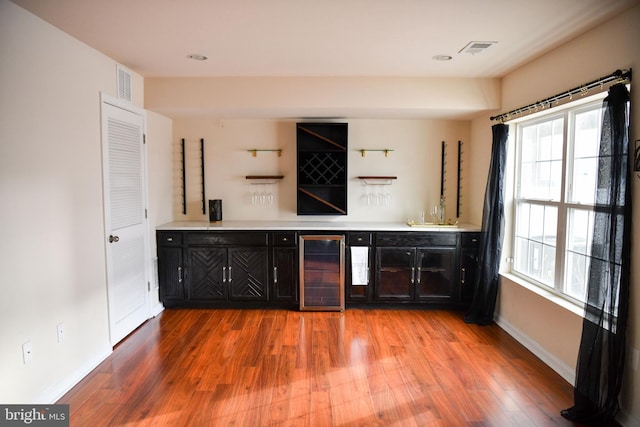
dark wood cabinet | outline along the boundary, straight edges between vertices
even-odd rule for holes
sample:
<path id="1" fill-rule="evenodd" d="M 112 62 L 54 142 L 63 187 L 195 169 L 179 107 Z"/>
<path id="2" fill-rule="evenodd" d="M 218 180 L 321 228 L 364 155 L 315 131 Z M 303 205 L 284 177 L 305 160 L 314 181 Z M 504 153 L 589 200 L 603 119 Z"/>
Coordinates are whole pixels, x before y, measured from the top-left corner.
<path id="1" fill-rule="evenodd" d="M 294 306 L 298 304 L 298 263 L 297 232 L 279 232 L 277 233 L 271 233 L 270 243 L 271 249 L 271 300 L 276 303 Z"/>
<path id="2" fill-rule="evenodd" d="M 226 254 L 226 249 L 203 247 L 191 247 L 186 250 L 186 286 L 188 300 L 195 301 L 201 301 L 228 300 L 228 289 L 226 285 L 226 267 L 227 263 Z"/>
<path id="3" fill-rule="evenodd" d="M 345 256 L 346 262 L 345 267 L 346 273 L 345 282 L 346 302 L 351 303 L 365 303 L 370 302 L 371 298 L 374 278 L 372 273 L 374 270 L 372 240 L 372 232 L 349 232 L 346 236 L 346 249 Z"/>
<path id="4" fill-rule="evenodd" d="M 455 233 L 378 233 L 376 237 L 377 242 L 376 255 L 376 277 L 374 297 L 374 301 L 403 302 L 428 302 L 450 304 L 454 302 L 455 296 L 454 291 L 457 244 L 457 237 Z"/>
<path id="5" fill-rule="evenodd" d="M 455 282 L 455 263 L 456 247 L 451 248 L 419 249 L 416 252 L 415 287 L 415 299 L 418 301 L 431 301 L 435 302 L 448 303 L 452 302 L 453 296 L 453 286 Z"/>
<path id="6" fill-rule="evenodd" d="M 348 127 L 347 123 L 297 123 L 297 215 L 347 215 L 347 153 Z"/>
<path id="7" fill-rule="evenodd" d="M 159 291 L 159 296 L 161 301 L 183 301 L 185 296 L 183 262 L 182 233 L 176 232 L 158 232 L 157 237 L 158 265 L 158 279 L 160 284 Z"/>
<path id="8" fill-rule="evenodd" d="M 322 249 L 328 236 L 337 234 L 327 230 L 317 233 L 303 232 L 296 230 L 272 231 L 197 231 L 163 230 L 157 232 L 158 275 L 160 299 L 166 307 L 246 307 L 269 306 L 341 309 L 344 305 L 401 303 L 405 304 L 439 304 L 449 306 L 467 305 L 472 300 L 478 265 L 479 232 L 419 231 L 397 232 L 349 231 L 338 235 L 344 237 L 344 251 L 338 255 L 330 251 L 323 253 Z M 317 240 L 307 248 L 307 256 L 302 257 L 299 239 L 300 234 L 316 236 Z M 302 302 L 301 288 L 306 283 L 311 287 L 305 287 L 307 300 Z M 338 263 L 341 256 L 343 265 L 339 270 L 326 267 Z M 334 283 L 339 283 L 341 291 L 336 295 Z M 354 252 L 361 260 L 354 260 Z"/>
<path id="9" fill-rule="evenodd" d="M 158 237 L 158 280 L 160 284 L 160 301 L 181 301 L 185 298 L 184 279 L 184 272 L 182 266 L 182 247 L 180 246 L 162 244 L 160 241 L 167 238 L 174 239 L 170 235 L 160 234 Z"/>
<path id="10" fill-rule="evenodd" d="M 237 301 L 268 301 L 268 251 L 267 247 L 235 247 L 228 249 L 228 267 L 226 280 L 229 290 L 229 299 Z"/>
<path id="11" fill-rule="evenodd" d="M 266 301 L 268 296 L 267 286 L 268 282 L 267 265 L 267 248 L 237 247 L 224 248 L 216 247 L 192 247 L 187 249 L 187 268 L 186 285 L 189 299 L 193 301 L 259 300 Z"/>
<path id="12" fill-rule="evenodd" d="M 157 233 L 158 249 L 158 267 L 160 286 L 160 299 L 166 307 L 205 307 L 217 305 L 232 304 L 236 302 L 265 302 L 269 300 L 268 245 L 266 232 L 231 232 L 227 233 L 193 232 L 159 232 Z"/>
<path id="13" fill-rule="evenodd" d="M 463 233 L 461 236 L 460 265 L 459 279 L 460 299 L 462 304 L 469 304 L 473 298 L 478 272 L 478 253 L 479 249 L 480 233 Z"/>

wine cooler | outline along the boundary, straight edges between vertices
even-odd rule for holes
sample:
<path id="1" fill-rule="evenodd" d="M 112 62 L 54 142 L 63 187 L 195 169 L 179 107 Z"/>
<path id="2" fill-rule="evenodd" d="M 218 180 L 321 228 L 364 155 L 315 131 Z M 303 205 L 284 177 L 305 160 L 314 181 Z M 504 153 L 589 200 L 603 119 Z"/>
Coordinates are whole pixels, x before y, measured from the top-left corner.
<path id="1" fill-rule="evenodd" d="M 331 311 L 344 311 L 344 257 L 345 239 L 344 235 L 300 235 L 300 310 Z"/>

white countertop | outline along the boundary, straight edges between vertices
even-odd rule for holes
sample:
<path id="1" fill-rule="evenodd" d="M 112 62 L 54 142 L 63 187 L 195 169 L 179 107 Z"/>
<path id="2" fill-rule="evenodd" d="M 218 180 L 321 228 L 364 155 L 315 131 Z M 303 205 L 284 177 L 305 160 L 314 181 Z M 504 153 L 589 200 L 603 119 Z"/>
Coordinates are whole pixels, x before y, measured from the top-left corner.
<path id="1" fill-rule="evenodd" d="M 398 222 L 351 222 L 317 221 L 224 221 L 213 223 L 202 221 L 176 221 L 157 226 L 155 230 L 208 231 L 239 231 L 250 230 L 273 231 L 297 230 L 334 231 L 426 231 L 453 232 L 477 232 L 481 230 L 480 226 L 469 224 L 459 224 L 455 226 L 444 226 L 428 224 L 413 226 Z"/>

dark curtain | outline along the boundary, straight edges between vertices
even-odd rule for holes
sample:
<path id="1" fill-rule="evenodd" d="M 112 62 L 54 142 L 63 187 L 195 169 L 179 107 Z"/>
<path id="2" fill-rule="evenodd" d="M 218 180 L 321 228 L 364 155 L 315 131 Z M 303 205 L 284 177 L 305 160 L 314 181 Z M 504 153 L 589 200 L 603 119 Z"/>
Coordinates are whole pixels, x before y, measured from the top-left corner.
<path id="1" fill-rule="evenodd" d="M 564 418 L 582 423 L 601 426 L 612 422 L 619 409 L 618 399 L 621 388 L 625 358 L 625 337 L 629 306 L 631 209 L 628 120 L 629 93 L 624 85 L 618 84 L 610 88 L 608 95 L 603 104 L 604 112 L 598 162 L 599 166 L 597 183 L 593 241 L 582 334 L 577 363 L 574 391 L 574 407 L 561 411 Z"/>
<path id="2" fill-rule="evenodd" d="M 504 179 L 506 159 L 506 151 L 508 135 L 508 126 L 503 124 L 492 125 L 493 138 L 490 169 L 486 188 L 482 219 L 482 226 L 479 249 L 478 272 L 476 279 L 474 295 L 469 311 L 465 316 L 465 322 L 483 325 L 492 324 L 499 284 L 499 269 L 504 227 Z"/>

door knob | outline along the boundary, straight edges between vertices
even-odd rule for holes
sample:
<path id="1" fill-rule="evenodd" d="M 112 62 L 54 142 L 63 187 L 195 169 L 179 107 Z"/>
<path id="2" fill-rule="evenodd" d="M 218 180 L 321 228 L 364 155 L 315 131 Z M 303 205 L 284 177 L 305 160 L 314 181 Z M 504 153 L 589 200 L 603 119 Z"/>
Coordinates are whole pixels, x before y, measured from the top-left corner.
<path id="1" fill-rule="evenodd" d="M 119 241 L 119 237 L 118 236 L 110 235 L 109 237 L 109 241 L 110 243 L 117 242 Z"/>

